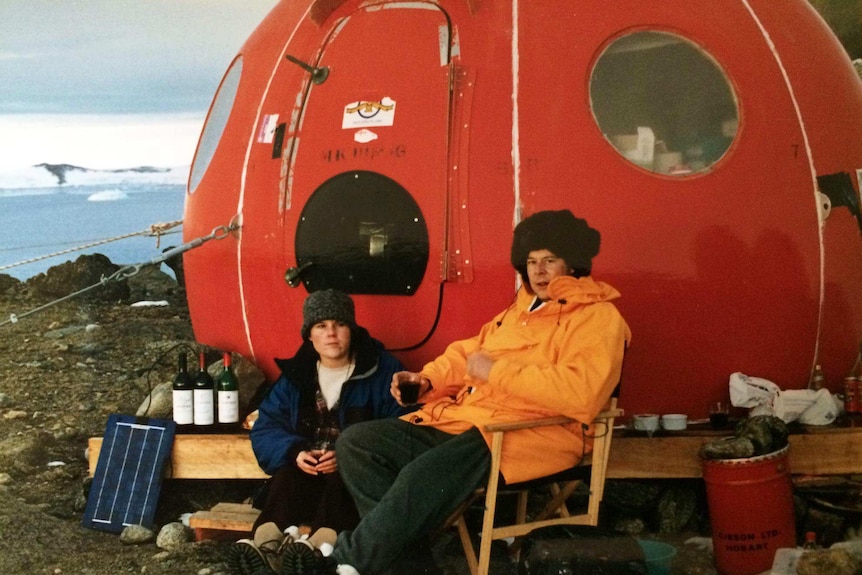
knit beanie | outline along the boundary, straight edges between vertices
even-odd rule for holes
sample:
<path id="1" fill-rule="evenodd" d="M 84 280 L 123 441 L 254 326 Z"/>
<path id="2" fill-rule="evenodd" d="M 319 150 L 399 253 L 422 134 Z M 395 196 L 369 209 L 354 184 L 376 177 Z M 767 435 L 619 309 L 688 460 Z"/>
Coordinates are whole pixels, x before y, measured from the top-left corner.
<path id="1" fill-rule="evenodd" d="M 588 225 L 586 220 L 576 217 L 568 210 L 538 212 L 524 219 L 515 227 L 511 253 L 511 264 L 521 274 L 524 285 L 529 286 L 526 263 L 529 252 L 546 249 L 565 261 L 567 265 L 581 274 L 590 274 L 593 259 L 599 252 L 600 242 L 600 233 Z"/>
<path id="2" fill-rule="evenodd" d="M 326 320 L 337 320 L 345 323 L 352 329 L 356 329 L 354 305 L 353 300 L 345 293 L 332 289 L 326 289 L 311 293 L 306 299 L 303 305 L 303 321 L 301 331 L 302 339 L 308 339 L 311 329 L 316 323 Z"/>

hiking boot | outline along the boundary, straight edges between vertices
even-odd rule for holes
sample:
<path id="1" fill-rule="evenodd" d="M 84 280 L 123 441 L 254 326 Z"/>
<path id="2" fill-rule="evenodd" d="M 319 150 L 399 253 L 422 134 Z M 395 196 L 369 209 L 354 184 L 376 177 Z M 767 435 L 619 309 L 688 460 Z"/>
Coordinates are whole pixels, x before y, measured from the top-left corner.
<path id="1" fill-rule="evenodd" d="M 283 533 L 274 522 L 269 522 L 258 527 L 255 531 L 252 539 L 241 539 L 229 548 L 226 562 L 231 575 L 259 575 L 278 574 L 281 569 L 281 552 L 284 546 L 292 543 L 293 539 L 291 535 Z"/>
<path id="2" fill-rule="evenodd" d="M 283 549 L 281 557 L 282 562 L 281 569 L 281 575 L 336 575 L 337 562 L 332 558 L 324 556 L 319 550 L 308 544 L 306 539 L 291 543 Z"/>
<path id="3" fill-rule="evenodd" d="M 290 544 L 293 540 L 291 535 L 282 532 L 274 522 L 269 522 L 261 525 L 255 530 L 253 540 L 255 546 L 264 559 L 271 573 L 279 573 L 281 566 L 281 552 L 284 546 Z"/>
<path id="4" fill-rule="evenodd" d="M 281 554 L 282 565 L 281 570 L 281 575 L 360 575 L 350 565 L 339 565 L 331 555 L 336 539 L 336 534 L 334 530 L 327 528 L 321 528 L 309 537 L 303 537 L 284 547 Z"/>
<path id="5" fill-rule="evenodd" d="M 226 562 L 230 575 L 258 575 L 274 573 L 269 567 L 267 562 L 263 555 L 251 539 L 240 539 L 228 548 Z"/>

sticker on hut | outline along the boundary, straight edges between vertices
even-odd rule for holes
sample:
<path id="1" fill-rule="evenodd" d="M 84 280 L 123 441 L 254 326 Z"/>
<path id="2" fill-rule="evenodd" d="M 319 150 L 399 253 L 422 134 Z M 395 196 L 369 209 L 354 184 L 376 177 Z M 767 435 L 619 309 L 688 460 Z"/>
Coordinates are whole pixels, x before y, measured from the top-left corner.
<path id="1" fill-rule="evenodd" d="M 396 102 L 390 98 L 385 97 L 378 101 L 358 101 L 348 104 L 344 109 L 342 124 L 342 129 L 362 128 L 372 126 L 392 126 L 394 122 L 395 108 Z"/>
<path id="2" fill-rule="evenodd" d="M 372 141 L 378 139 L 377 134 L 369 130 L 363 128 L 357 131 L 354 135 L 354 140 L 359 143 L 367 143 Z"/>
<path id="3" fill-rule="evenodd" d="M 257 142 L 268 144 L 273 142 L 275 132 L 277 127 L 279 116 L 278 114 L 267 114 L 262 117 L 257 136 Z"/>

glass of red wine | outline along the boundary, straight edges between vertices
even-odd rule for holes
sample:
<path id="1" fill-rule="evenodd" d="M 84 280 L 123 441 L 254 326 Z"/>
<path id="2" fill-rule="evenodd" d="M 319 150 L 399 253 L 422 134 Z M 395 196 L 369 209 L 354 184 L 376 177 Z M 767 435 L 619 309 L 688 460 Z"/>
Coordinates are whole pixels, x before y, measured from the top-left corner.
<path id="1" fill-rule="evenodd" d="M 712 428 L 717 429 L 725 428 L 729 423 L 729 405 L 725 402 L 715 402 L 710 404 L 709 409 L 709 419 Z"/>

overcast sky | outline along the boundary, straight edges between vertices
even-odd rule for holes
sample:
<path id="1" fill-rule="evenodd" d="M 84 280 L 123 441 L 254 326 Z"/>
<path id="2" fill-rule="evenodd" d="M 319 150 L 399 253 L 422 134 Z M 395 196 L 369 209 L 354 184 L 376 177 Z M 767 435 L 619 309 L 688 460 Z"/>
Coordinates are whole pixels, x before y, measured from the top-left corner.
<path id="1" fill-rule="evenodd" d="M 63 148 L 54 150 L 51 126 L 60 134 L 89 126 L 102 135 L 127 123 L 130 129 L 141 129 L 140 138 L 149 138 L 155 124 L 173 125 L 182 132 L 184 150 L 190 145 L 184 140 L 193 139 L 192 152 L 205 114 L 224 71 L 252 31 L 278 0 L 0 0 L 0 168 L 23 161 L 76 162 L 63 156 Z M 83 134 L 77 146 L 106 144 L 105 139 Z M 67 143 L 64 149 L 68 156 L 83 154 Z M 126 159 L 108 160 L 103 152 L 107 167 L 116 167 Z M 164 146 L 180 145 L 169 137 L 162 139 Z"/>
<path id="2" fill-rule="evenodd" d="M 222 75 L 244 41 L 278 0 L 0 0 L 0 171 L 43 162 L 75 164 L 95 168 L 131 167 L 143 164 L 165 166 L 190 164 L 204 117 Z M 858 29 L 859 0 L 817 0 L 836 22 L 854 22 L 848 29 Z"/>

